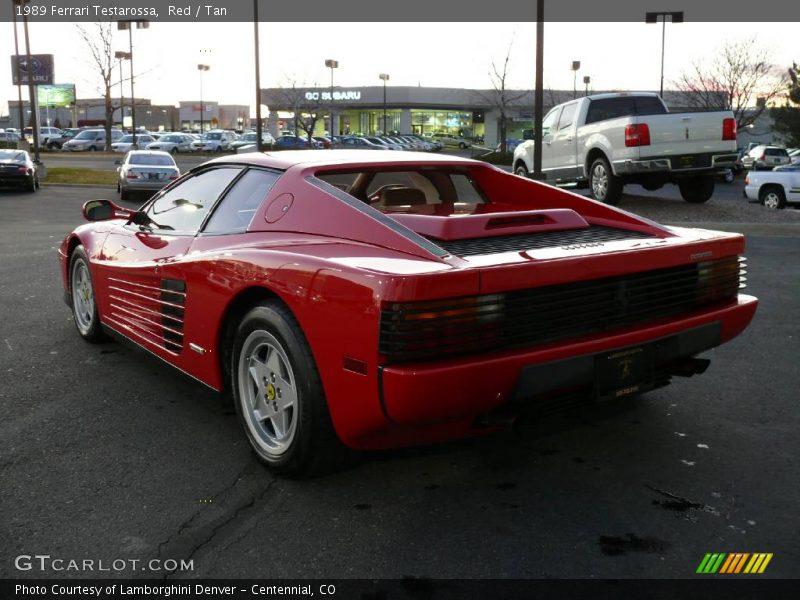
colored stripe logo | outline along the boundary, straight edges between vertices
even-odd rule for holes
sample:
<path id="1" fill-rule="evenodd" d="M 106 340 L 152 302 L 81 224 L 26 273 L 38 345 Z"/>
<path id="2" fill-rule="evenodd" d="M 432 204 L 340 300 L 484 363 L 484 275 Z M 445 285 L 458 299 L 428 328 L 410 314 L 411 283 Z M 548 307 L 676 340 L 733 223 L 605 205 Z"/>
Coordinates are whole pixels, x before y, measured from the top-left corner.
<path id="1" fill-rule="evenodd" d="M 706 553 L 696 571 L 699 574 L 760 574 L 765 572 L 767 566 L 773 557 L 773 553 Z"/>

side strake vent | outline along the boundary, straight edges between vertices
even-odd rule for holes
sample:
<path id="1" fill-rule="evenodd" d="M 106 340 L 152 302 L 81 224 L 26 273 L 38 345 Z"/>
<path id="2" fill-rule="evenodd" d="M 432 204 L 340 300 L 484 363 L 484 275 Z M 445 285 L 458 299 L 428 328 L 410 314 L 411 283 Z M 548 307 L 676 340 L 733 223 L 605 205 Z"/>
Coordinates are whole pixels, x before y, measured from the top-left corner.
<path id="1" fill-rule="evenodd" d="M 612 277 L 500 293 L 422 302 L 387 302 L 381 310 L 379 352 L 391 362 L 422 360 L 436 360 L 453 356 L 501 351 L 519 347 L 531 347 L 555 341 L 573 339 L 687 314 L 702 308 L 734 302 L 740 285 L 740 260 L 735 256 L 722 259 Z"/>
<path id="2" fill-rule="evenodd" d="M 185 281 L 172 279 L 162 279 L 160 298 L 162 302 L 161 306 L 163 331 L 165 345 L 168 349 L 183 348 L 184 317 L 186 292 Z"/>
<path id="3" fill-rule="evenodd" d="M 130 276 L 125 278 L 119 277 L 109 277 L 109 296 L 111 311 L 105 318 L 136 338 L 163 347 L 172 353 L 179 353 L 183 350 L 184 312 L 186 296 L 186 285 L 184 281 L 172 279 L 158 279 Z"/>
<path id="4" fill-rule="evenodd" d="M 432 239 L 431 241 L 452 255 L 463 257 L 470 256 L 555 247 L 578 244 L 596 244 L 611 241 L 615 241 L 650 238 L 656 237 L 651 234 L 628 230 L 597 225 L 593 225 L 588 228 L 510 235 L 445 241 Z"/>

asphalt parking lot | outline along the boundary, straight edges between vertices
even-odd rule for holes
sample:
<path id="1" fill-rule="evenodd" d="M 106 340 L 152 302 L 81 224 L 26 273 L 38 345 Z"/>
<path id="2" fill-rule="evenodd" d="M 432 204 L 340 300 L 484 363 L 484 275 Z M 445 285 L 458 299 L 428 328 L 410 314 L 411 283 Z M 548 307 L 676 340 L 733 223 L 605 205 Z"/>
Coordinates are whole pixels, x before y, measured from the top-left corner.
<path id="1" fill-rule="evenodd" d="M 800 325 L 796 316 L 800 285 L 800 211 L 769 211 L 721 196 L 702 206 L 640 194 L 627 196 L 622 207 L 648 216 L 671 207 L 671 222 L 719 223 L 748 232 L 749 292 L 762 299 L 755 321 L 741 337 L 714 351 L 709 372 L 635 399 L 591 408 L 488 437 L 432 447 L 377 454 L 343 473 L 308 481 L 277 480 L 254 460 L 230 406 L 215 394 L 145 354 L 115 343 L 92 346 L 80 340 L 63 301 L 55 250 L 63 235 L 80 221 L 79 207 L 87 199 L 110 194 L 91 188 L 52 186 L 31 194 L 0 190 L 0 298 L 4 310 L 0 347 L 0 481 L 0 577 L 51 577 L 59 573 L 16 571 L 14 556 L 39 553 L 68 558 L 119 559 L 193 559 L 192 572 L 123 572 L 110 575 L 157 577 L 196 577 L 691 578 L 706 552 L 770 552 L 775 554 L 764 577 L 796 577 L 800 554 L 796 523 L 800 522 L 800 418 L 798 412 Z"/>

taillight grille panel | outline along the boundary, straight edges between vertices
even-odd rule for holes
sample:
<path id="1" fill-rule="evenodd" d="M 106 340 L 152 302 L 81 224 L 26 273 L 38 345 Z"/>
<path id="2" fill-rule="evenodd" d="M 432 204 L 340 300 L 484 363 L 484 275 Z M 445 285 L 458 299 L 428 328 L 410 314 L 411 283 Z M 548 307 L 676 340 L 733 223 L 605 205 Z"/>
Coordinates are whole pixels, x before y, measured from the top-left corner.
<path id="1" fill-rule="evenodd" d="M 379 344 L 379 352 L 391 362 L 446 358 L 462 355 L 500 351 L 600 333 L 687 313 L 703 307 L 733 301 L 744 282 L 745 265 L 743 259 L 729 257 L 723 259 L 613 277 L 500 293 L 427 302 L 387 303 L 381 312 Z"/>

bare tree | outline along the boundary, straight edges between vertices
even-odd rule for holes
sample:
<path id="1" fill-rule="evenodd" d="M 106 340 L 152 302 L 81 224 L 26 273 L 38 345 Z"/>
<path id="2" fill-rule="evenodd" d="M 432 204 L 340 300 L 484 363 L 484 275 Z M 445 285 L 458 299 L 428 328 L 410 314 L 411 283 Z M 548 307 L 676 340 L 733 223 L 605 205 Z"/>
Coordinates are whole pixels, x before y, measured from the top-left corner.
<path id="1" fill-rule="evenodd" d="M 111 151 L 111 131 L 114 112 L 118 107 L 113 104 L 111 92 L 114 61 L 114 53 L 112 49 L 113 37 L 112 23 L 95 22 L 94 27 L 94 34 L 82 26 L 77 25 L 77 30 L 89 49 L 93 64 L 99 74 L 101 83 L 96 90 L 104 97 L 105 135 L 105 151 Z"/>
<path id="2" fill-rule="evenodd" d="M 486 93 L 480 93 L 484 101 L 494 109 L 498 110 L 500 114 L 498 121 L 499 130 L 500 152 L 505 153 L 507 149 L 507 131 L 508 115 L 512 103 L 526 95 L 525 91 L 507 89 L 508 68 L 513 44 L 513 39 L 502 63 L 499 67 L 496 62 L 492 61 L 490 70 L 488 74 L 493 88 Z"/>
<path id="3" fill-rule="evenodd" d="M 739 129 L 755 122 L 771 103 L 784 91 L 785 79 L 771 62 L 769 51 L 759 46 L 755 37 L 742 40 L 725 42 L 714 59 L 694 62 L 691 69 L 684 71 L 674 84 L 682 94 L 682 101 L 686 106 L 698 109 L 728 109 L 733 111 Z"/>
<path id="4" fill-rule="evenodd" d="M 329 104 L 322 100 L 322 95 L 319 91 L 316 84 L 310 87 L 303 85 L 298 86 L 295 80 L 287 77 L 287 85 L 281 88 L 278 94 L 281 104 L 293 114 L 294 130 L 296 135 L 299 131 L 305 132 L 307 140 L 311 141 L 317 124 L 329 109 Z"/>

